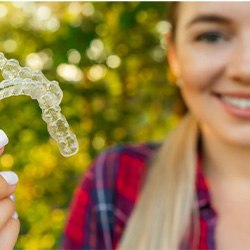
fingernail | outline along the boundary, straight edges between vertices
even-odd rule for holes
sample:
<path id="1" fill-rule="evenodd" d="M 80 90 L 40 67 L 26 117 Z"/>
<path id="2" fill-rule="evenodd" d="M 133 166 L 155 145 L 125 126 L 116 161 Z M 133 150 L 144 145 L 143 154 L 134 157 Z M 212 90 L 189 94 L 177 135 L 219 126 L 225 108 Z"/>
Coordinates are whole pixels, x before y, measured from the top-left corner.
<path id="1" fill-rule="evenodd" d="M 1 171 L 0 174 L 5 180 L 8 184 L 13 185 L 17 184 L 18 180 L 18 176 L 16 175 L 17 174 L 11 171 Z"/>
<path id="2" fill-rule="evenodd" d="M 7 143 L 8 145 L 9 140 L 7 136 L 4 131 L 0 129 L 0 147 L 4 147 Z"/>
<path id="3" fill-rule="evenodd" d="M 16 212 L 14 212 L 12 216 L 13 219 L 18 219 L 18 213 Z"/>
<path id="4" fill-rule="evenodd" d="M 15 202 L 16 199 L 14 194 L 12 194 L 8 197 L 14 202 Z"/>

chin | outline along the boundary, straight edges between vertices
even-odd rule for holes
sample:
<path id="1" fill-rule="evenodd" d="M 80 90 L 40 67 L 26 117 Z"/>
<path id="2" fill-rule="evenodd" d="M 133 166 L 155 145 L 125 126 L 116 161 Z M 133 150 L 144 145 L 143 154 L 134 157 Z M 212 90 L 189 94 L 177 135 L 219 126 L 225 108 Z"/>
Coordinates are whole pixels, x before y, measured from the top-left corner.
<path id="1" fill-rule="evenodd" d="M 240 136 L 238 135 L 234 137 L 227 138 L 227 141 L 233 146 L 247 148 L 249 148 L 250 151 L 250 136 L 247 137 L 246 136 L 246 135 L 241 136 L 243 137 L 238 137 Z M 250 135 L 250 133 L 248 134 Z"/>

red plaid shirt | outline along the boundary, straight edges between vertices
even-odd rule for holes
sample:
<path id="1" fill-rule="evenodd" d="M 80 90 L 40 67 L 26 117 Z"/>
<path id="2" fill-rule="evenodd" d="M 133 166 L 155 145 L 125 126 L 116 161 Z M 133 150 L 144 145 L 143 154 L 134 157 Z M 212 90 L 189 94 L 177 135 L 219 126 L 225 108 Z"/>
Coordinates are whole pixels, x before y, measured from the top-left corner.
<path id="1" fill-rule="evenodd" d="M 65 229 L 62 242 L 62 249 L 68 250 L 79 249 L 89 249 L 108 250 L 115 249 L 120 239 L 126 225 L 126 223 L 133 209 L 142 185 L 145 174 L 148 168 L 149 162 L 159 146 L 158 144 L 142 144 L 138 145 L 128 145 L 118 146 L 107 150 L 98 156 L 90 168 L 84 176 L 83 180 L 77 189 L 74 198 L 72 202 L 69 217 Z M 202 172 L 200 156 L 198 158 L 196 184 L 199 210 L 200 212 L 200 232 L 199 245 L 198 249 L 215 249 L 214 234 L 216 215 L 210 204 L 208 189 Z M 192 242 L 194 240 L 190 239 L 184 243 L 182 248 L 189 249 L 193 249 Z"/>

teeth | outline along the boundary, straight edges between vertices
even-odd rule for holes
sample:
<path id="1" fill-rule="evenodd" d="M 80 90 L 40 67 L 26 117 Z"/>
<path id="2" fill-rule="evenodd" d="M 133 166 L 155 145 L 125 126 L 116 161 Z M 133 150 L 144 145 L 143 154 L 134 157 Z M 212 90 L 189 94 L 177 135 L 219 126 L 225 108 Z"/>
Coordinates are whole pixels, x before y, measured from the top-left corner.
<path id="1" fill-rule="evenodd" d="M 222 100 L 224 100 L 224 102 L 236 107 L 239 108 L 245 109 L 250 108 L 250 99 L 246 99 L 233 97 L 226 96 L 222 96 Z"/>

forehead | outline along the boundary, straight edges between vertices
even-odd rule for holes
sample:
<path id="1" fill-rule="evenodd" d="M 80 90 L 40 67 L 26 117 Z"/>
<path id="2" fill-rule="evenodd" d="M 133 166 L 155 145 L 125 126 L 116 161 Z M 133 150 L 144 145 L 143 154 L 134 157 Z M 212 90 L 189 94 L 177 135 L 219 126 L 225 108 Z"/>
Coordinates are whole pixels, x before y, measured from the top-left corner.
<path id="1" fill-rule="evenodd" d="M 209 2 L 204 2 L 196 1 L 194 2 L 182 2 L 179 4 L 178 11 L 178 20 L 181 21 L 186 21 L 195 16 L 200 15 L 215 15 L 224 16 L 230 19 L 233 19 L 242 21 L 246 21 L 250 22 L 250 2 L 215 2 L 213 1 Z"/>

